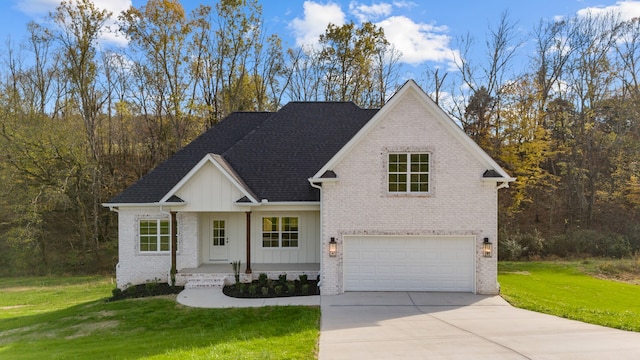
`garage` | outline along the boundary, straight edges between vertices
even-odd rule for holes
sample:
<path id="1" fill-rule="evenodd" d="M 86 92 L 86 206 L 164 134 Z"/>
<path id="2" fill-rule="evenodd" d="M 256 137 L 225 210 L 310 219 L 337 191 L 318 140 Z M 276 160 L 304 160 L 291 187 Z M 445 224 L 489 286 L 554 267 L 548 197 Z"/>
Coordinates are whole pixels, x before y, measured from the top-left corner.
<path id="1" fill-rule="evenodd" d="M 433 291 L 474 292 L 475 264 L 474 236 L 344 236 L 344 291 Z"/>

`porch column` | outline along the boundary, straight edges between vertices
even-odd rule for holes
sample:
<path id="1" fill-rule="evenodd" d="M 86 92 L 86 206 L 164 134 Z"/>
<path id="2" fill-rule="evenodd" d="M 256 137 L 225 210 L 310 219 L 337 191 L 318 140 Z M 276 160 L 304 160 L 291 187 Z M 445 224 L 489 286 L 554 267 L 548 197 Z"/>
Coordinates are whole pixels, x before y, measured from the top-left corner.
<path id="1" fill-rule="evenodd" d="M 247 211 L 246 214 L 246 268 L 245 272 L 246 274 L 250 274 L 252 273 L 251 264 L 251 211 Z"/>
<path id="2" fill-rule="evenodd" d="M 177 247 L 177 221 L 176 212 L 170 212 L 171 218 L 171 268 L 170 272 L 171 276 L 171 286 L 175 286 L 175 278 L 177 271 L 176 259 Z"/>

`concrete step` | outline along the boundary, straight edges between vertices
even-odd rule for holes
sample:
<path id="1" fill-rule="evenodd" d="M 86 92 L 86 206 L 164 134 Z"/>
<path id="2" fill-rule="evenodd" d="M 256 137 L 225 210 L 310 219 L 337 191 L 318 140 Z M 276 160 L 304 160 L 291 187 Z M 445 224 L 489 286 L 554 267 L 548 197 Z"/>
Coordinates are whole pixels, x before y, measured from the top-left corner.
<path id="1" fill-rule="evenodd" d="M 191 288 L 189 289 L 198 288 L 224 287 L 224 279 L 220 278 L 207 278 L 205 279 L 201 278 L 199 279 L 191 279 L 185 284 L 185 288 Z"/>

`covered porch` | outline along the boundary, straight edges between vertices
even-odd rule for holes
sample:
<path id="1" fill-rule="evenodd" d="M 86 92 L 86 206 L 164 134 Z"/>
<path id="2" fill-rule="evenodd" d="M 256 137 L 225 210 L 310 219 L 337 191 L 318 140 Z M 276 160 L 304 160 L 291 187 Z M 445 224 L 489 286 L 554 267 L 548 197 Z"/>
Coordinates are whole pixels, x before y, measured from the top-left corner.
<path id="1" fill-rule="evenodd" d="M 224 286 L 225 282 L 232 283 L 235 281 L 232 265 L 230 263 L 226 264 L 209 264 L 205 263 L 195 268 L 187 268 L 179 269 L 176 275 L 176 285 L 183 286 L 187 288 L 197 288 L 219 286 Z M 320 263 L 251 263 L 252 273 L 246 274 L 244 270 L 245 266 L 243 263 L 240 271 L 241 282 L 249 282 L 258 279 L 259 275 L 263 273 L 270 279 L 277 280 L 281 274 L 287 274 L 287 279 L 292 280 L 298 279 L 300 275 L 307 275 L 309 279 L 316 279 L 320 272 Z"/>

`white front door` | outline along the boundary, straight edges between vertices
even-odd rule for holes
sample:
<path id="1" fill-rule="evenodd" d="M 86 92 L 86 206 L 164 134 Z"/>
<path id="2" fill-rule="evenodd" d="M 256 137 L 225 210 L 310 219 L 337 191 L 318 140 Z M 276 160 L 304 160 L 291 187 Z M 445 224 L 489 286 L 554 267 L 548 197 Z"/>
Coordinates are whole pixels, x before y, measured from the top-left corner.
<path id="1" fill-rule="evenodd" d="M 209 240 L 209 260 L 221 261 L 222 260 L 228 260 L 228 245 L 227 247 L 228 240 L 226 228 L 226 220 L 222 219 L 215 219 L 211 221 L 211 236 Z"/>

